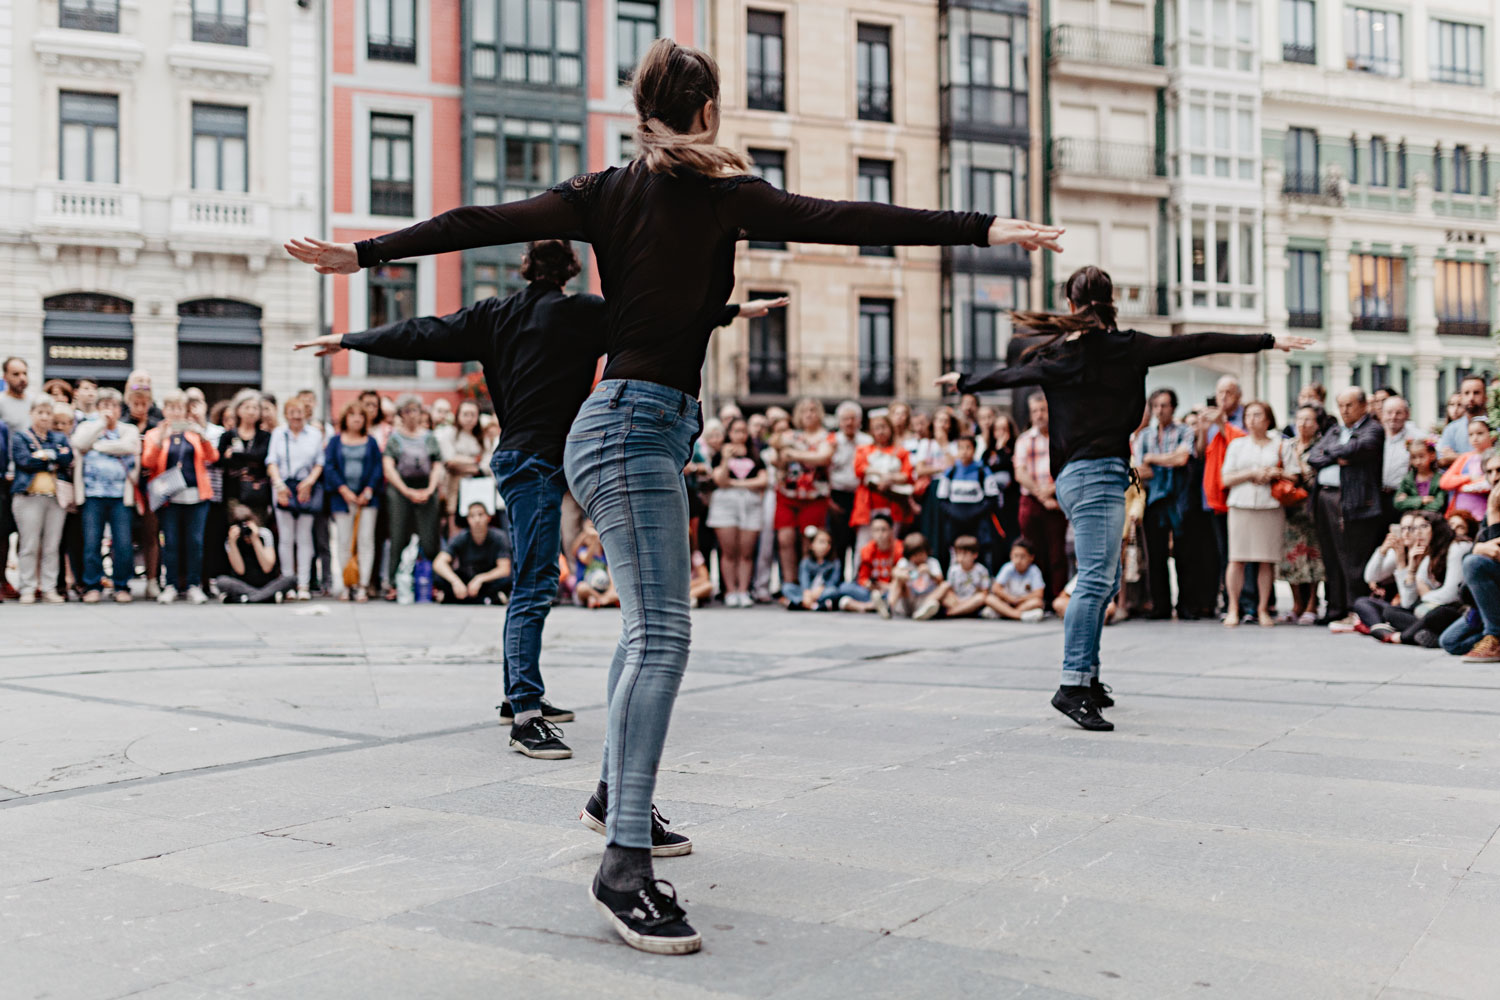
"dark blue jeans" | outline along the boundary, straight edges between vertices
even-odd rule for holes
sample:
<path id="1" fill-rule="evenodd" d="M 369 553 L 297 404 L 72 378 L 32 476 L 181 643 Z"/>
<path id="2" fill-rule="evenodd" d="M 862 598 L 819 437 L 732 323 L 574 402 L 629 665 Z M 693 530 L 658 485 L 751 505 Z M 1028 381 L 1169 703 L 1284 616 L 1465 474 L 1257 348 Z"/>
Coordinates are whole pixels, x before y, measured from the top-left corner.
<path id="1" fill-rule="evenodd" d="M 103 563 L 102 543 L 105 526 L 109 526 L 112 539 L 112 577 L 117 591 L 127 588 L 134 574 L 134 559 L 132 543 L 132 509 L 124 499 L 108 497 L 86 497 L 81 512 L 84 541 L 83 582 L 86 591 L 98 590 L 101 582 Z"/>
<path id="2" fill-rule="evenodd" d="M 622 635 L 608 674 L 609 714 L 602 779 L 608 787 L 607 842 L 620 847 L 650 848 L 652 796 L 672 710 L 688 659 L 691 627 L 689 607 L 690 563 L 688 503 L 682 472 L 703 425 L 698 401 L 673 388 L 639 380 L 604 380 L 584 402 L 567 438 L 565 466 L 571 490 L 597 527 L 621 604 Z"/>
<path id="3" fill-rule="evenodd" d="M 209 503 L 201 501 L 193 504 L 167 503 L 156 512 L 163 539 L 161 559 L 165 572 L 167 584 L 181 591 L 201 584 L 203 537 Z"/>
<path id="4" fill-rule="evenodd" d="M 1462 563 L 1464 582 L 1471 592 L 1479 623 L 1472 622 L 1473 612 L 1461 617 L 1446 629 L 1441 638 L 1442 647 L 1453 655 L 1463 655 L 1484 635 L 1500 636 L 1500 562 L 1481 555 L 1471 554 L 1465 556 Z"/>
<path id="5" fill-rule="evenodd" d="M 528 451 L 505 450 L 494 453 L 491 467 L 508 514 L 512 550 L 511 597 L 506 614 L 503 645 L 504 654 L 505 694 L 515 712 L 538 710 L 545 690 L 539 662 L 544 625 L 558 588 L 561 502 L 565 487 L 562 468 Z"/>

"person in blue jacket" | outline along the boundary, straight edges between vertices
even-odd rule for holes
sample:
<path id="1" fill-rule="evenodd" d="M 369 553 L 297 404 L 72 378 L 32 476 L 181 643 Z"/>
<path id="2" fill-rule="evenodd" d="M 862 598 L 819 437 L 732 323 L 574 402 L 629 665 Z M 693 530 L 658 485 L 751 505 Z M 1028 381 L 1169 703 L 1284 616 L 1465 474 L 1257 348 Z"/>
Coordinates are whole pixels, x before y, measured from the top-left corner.
<path id="1" fill-rule="evenodd" d="M 1002 475 L 976 459 L 976 440 L 971 436 L 966 435 L 958 437 L 956 462 L 937 478 L 936 495 L 941 508 L 941 533 L 934 555 L 947 564 L 949 551 L 956 539 L 965 536 L 972 536 L 978 540 L 982 563 L 993 572 L 990 563 L 996 559 L 1002 534 L 996 519 L 1001 507 L 1003 490 L 1008 483 L 1002 481 Z"/>
<path id="2" fill-rule="evenodd" d="M 832 552 L 832 536 L 827 530 L 818 530 L 809 546 L 809 555 L 802 559 L 799 566 L 799 578 L 797 583 L 783 585 L 782 596 L 787 602 L 788 610 L 836 610 L 838 598 L 842 595 L 842 565 Z"/>
<path id="3" fill-rule="evenodd" d="M 64 603 L 65 599 L 56 589 L 65 512 L 59 501 L 59 484 L 70 480 L 73 454 L 68 435 L 53 429 L 53 400 L 49 397 L 38 397 L 30 407 L 31 426 L 12 428 L 9 452 L 14 465 L 12 511 L 17 531 L 21 604 L 32 604 L 39 598 L 47 603 Z"/>
<path id="4" fill-rule="evenodd" d="M 334 590 L 342 600 L 366 601 L 376 562 L 375 536 L 379 499 L 384 488 L 382 453 L 376 439 L 368 433 L 367 416 L 360 402 L 355 401 L 346 406 L 339 418 L 339 433 L 332 435 L 325 448 L 323 480 L 329 496 L 334 534 L 332 580 Z M 359 581 L 351 588 L 345 586 L 343 568 L 352 553 L 357 559 Z"/>

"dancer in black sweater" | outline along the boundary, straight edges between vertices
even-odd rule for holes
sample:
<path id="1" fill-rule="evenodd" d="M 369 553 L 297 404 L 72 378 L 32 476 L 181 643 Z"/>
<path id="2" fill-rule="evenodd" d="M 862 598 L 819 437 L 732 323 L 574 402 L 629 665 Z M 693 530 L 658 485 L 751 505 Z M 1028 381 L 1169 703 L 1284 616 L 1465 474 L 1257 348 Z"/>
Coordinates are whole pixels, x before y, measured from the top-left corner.
<path id="1" fill-rule="evenodd" d="M 353 245 L 304 240 L 287 244 L 290 253 L 324 273 L 349 273 L 393 258 L 544 238 L 580 238 L 594 245 L 606 303 L 607 371 L 581 409 L 566 443 L 565 464 L 569 485 L 598 528 L 621 601 L 623 631 L 609 675 L 609 721 L 600 794 L 607 795 L 608 845 L 590 896 L 623 939 L 635 948 L 671 955 L 696 951 L 702 944 L 668 884 L 655 879 L 651 864 L 652 793 L 670 716 L 687 659 L 690 628 L 688 510 L 680 475 L 702 423 L 697 394 L 709 336 L 732 287 L 735 244 L 742 239 L 857 245 L 1015 245 L 1056 250 L 1061 229 L 976 213 L 921 211 L 887 205 L 828 201 L 789 194 L 751 175 L 744 156 L 717 145 L 719 98 L 717 65 L 704 53 L 661 38 L 648 50 L 634 76 L 638 158 L 628 166 L 580 176 L 522 203 L 458 209 L 400 232 Z"/>
<path id="2" fill-rule="evenodd" d="M 1314 343 L 1310 338 L 1202 333 L 1163 338 L 1117 328 L 1112 279 L 1096 266 L 1074 271 L 1064 286 L 1071 314 L 1024 313 L 1013 316 L 1019 337 L 1030 339 L 1016 364 L 975 379 L 952 371 L 936 380 L 939 386 L 962 393 L 1030 385 L 1040 385 L 1048 400 L 1050 462 L 1058 500 L 1074 529 L 1079 574 L 1065 617 L 1062 683 L 1051 704 L 1086 730 L 1113 730 L 1099 710 L 1115 704 L 1099 678 L 1099 648 L 1106 607 L 1116 594 L 1130 463 L 1130 435 L 1140 426 L 1146 403 L 1145 376 L 1150 367 L 1217 353 L 1251 353 L 1266 349 L 1301 350 Z"/>

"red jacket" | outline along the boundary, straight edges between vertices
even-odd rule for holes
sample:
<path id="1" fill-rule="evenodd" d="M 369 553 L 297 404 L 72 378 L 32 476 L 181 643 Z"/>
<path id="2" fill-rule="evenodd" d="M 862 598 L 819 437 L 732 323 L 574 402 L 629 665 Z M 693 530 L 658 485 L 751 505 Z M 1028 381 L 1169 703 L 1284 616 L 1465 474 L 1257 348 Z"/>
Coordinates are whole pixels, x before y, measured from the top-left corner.
<path id="1" fill-rule="evenodd" d="M 1205 499 L 1211 509 L 1220 514 L 1226 514 L 1228 510 L 1227 499 L 1227 491 L 1223 485 L 1222 468 L 1229 443 L 1234 439 L 1245 436 L 1245 432 L 1226 422 L 1206 448 L 1204 474 L 1203 478 Z"/>
<path id="2" fill-rule="evenodd" d="M 876 586 L 885 586 L 891 582 L 894 567 L 904 556 L 904 546 L 900 540 L 892 539 L 891 550 L 881 551 L 873 540 L 867 543 L 860 551 L 860 564 L 856 579 L 859 585 L 870 589 Z"/>
<path id="3" fill-rule="evenodd" d="M 169 452 L 166 442 L 170 439 L 171 429 L 165 422 L 147 432 L 144 439 L 142 459 L 142 468 L 146 475 L 140 478 L 143 489 L 148 478 L 157 476 L 166 471 Z M 213 488 L 208 475 L 207 465 L 217 462 L 219 456 L 217 448 L 195 431 L 185 431 L 185 438 L 194 449 L 194 467 L 200 500 L 208 501 L 213 499 Z"/>
<path id="4" fill-rule="evenodd" d="M 894 443 L 883 448 L 873 444 L 863 446 L 857 450 L 854 462 L 854 472 L 860 482 L 856 492 L 849 523 L 854 527 L 869 524 L 872 513 L 883 510 L 887 512 L 896 526 L 902 525 L 908 518 L 909 505 L 873 489 L 865 481 L 872 455 L 878 454 L 899 458 L 901 474 L 898 482 L 912 483 L 912 464 L 910 454 L 901 446 Z"/>

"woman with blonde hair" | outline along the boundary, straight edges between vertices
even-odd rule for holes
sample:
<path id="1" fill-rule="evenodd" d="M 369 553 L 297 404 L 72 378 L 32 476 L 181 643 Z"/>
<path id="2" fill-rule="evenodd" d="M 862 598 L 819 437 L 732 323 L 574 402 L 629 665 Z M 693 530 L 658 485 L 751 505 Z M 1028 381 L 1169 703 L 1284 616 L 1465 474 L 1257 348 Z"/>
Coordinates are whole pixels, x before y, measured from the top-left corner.
<path id="1" fill-rule="evenodd" d="M 189 420 L 187 394 L 178 388 L 165 394 L 160 401 L 164 420 L 144 436 L 141 463 L 142 472 L 149 475 L 148 499 L 160 525 L 162 537 L 161 556 L 167 582 L 157 598 L 162 604 L 170 604 L 182 593 L 191 604 L 204 604 L 208 599 L 202 588 L 203 539 L 205 522 L 213 491 L 207 467 L 220 459 L 217 447 L 203 438 L 197 424 Z"/>
<path id="2" fill-rule="evenodd" d="M 330 436 L 324 455 L 324 478 L 329 494 L 334 539 L 332 580 L 335 594 L 342 600 L 367 601 L 369 587 L 375 565 L 375 536 L 377 513 L 384 484 L 381 448 L 368 430 L 367 410 L 358 400 L 346 405 L 339 418 L 336 433 Z M 352 553 L 357 561 L 358 577 L 352 588 L 345 585 L 342 569 Z"/>
<path id="3" fill-rule="evenodd" d="M 798 401 L 793 410 L 791 428 L 779 435 L 772 460 L 777 470 L 774 526 L 783 584 L 797 581 L 805 531 L 823 529 L 827 522 L 830 492 L 829 469 L 834 453 L 834 445 L 823 423 L 825 413 L 822 402 L 808 396 Z"/>
<path id="4" fill-rule="evenodd" d="M 1269 404 L 1256 400 L 1243 405 L 1243 418 L 1246 434 L 1229 443 L 1222 468 L 1222 482 L 1228 493 L 1228 563 L 1225 575 L 1226 594 L 1235 595 L 1241 592 L 1246 564 L 1258 565 L 1258 621 L 1263 628 L 1275 625 L 1269 606 L 1276 569 L 1284 554 L 1285 513 L 1270 489 L 1274 483 L 1289 476 L 1283 465 L 1283 439 L 1276 429 L 1275 416 Z M 1227 627 L 1239 626 L 1238 609 L 1231 607 L 1222 622 Z"/>
<path id="5" fill-rule="evenodd" d="M 577 177 L 523 202 L 454 210 L 394 234 L 352 244 L 293 240 L 287 250 L 322 273 L 351 273 L 392 259 L 544 238 L 578 238 L 594 245 L 607 311 L 608 366 L 571 428 L 565 462 L 569 485 L 597 525 L 620 598 L 624 628 L 609 674 L 609 720 L 603 774 L 596 795 L 605 801 L 607 848 L 590 897 L 630 946 L 667 955 L 694 952 L 702 945 L 669 885 L 653 877 L 652 793 L 673 705 L 687 661 L 690 627 L 689 523 L 682 473 L 702 422 L 697 396 L 709 336 L 734 284 L 735 243 L 744 238 L 849 245 L 1015 245 L 1056 249 L 1059 229 L 975 213 L 918 211 L 887 205 L 825 201 L 784 192 L 753 175 L 743 154 L 718 145 L 719 83 L 717 64 L 703 52 L 659 38 L 643 57 L 633 79 L 637 158 L 629 165 Z"/>

